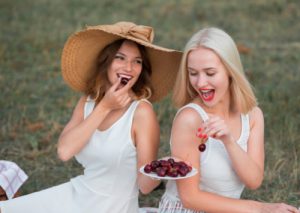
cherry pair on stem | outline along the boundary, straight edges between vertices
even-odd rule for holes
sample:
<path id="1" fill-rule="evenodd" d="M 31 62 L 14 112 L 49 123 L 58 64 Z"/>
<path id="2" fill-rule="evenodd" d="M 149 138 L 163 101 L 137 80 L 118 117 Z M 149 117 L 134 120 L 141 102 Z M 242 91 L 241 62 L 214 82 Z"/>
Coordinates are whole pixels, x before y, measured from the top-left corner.
<path id="1" fill-rule="evenodd" d="M 196 136 L 200 138 L 200 146 L 199 144 L 198 148 L 200 152 L 204 152 L 206 148 L 205 142 L 206 142 L 208 137 L 207 134 L 202 134 L 201 131 L 202 133 L 202 128 L 198 128 L 196 135 Z"/>

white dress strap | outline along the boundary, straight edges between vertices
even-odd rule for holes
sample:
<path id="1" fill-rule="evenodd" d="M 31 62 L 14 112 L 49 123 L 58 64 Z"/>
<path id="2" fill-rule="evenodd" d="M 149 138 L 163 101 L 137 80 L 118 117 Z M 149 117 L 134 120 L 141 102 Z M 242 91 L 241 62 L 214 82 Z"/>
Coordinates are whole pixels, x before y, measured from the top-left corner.
<path id="1" fill-rule="evenodd" d="M 244 150 L 247 150 L 247 145 L 250 133 L 250 121 L 249 114 L 241 114 L 241 116 L 242 128 L 240 137 L 237 142 L 237 143 L 241 145 Z"/>
<path id="2" fill-rule="evenodd" d="M 84 108 L 84 118 L 85 120 L 88 116 L 93 110 L 95 105 L 95 101 L 88 96 L 85 103 Z"/>
<path id="3" fill-rule="evenodd" d="M 204 122 L 205 121 L 209 119 L 207 118 L 209 118 L 207 114 L 202 107 L 198 105 L 193 103 L 190 103 L 186 105 L 179 109 L 177 113 L 176 114 L 176 115 L 181 111 L 184 109 L 190 107 L 188 108 L 192 108 L 194 109 L 198 112 Z"/>

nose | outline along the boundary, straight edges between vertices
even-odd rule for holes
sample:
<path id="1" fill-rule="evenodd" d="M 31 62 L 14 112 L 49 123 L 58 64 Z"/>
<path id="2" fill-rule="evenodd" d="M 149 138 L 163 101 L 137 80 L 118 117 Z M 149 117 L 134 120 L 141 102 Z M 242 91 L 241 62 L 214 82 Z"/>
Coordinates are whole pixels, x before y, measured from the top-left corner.
<path id="1" fill-rule="evenodd" d="M 125 68 L 126 71 L 128 72 L 132 71 L 133 67 L 131 61 L 126 61 Z"/>
<path id="2" fill-rule="evenodd" d="M 202 88 L 206 86 L 207 84 L 207 80 L 205 76 L 206 75 L 199 75 L 197 80 L 197 84 L 198 88 Z"/>

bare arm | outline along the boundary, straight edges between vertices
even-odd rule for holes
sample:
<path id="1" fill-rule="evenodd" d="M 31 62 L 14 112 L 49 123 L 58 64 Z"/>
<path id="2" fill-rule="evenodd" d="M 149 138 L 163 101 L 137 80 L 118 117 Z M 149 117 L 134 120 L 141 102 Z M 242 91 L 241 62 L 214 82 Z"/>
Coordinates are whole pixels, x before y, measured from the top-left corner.
<path id="1" fill-rule="evenodd" d="M 160 135 L 159 129 L 159 125 L 154 111 L 152 107 L 149 103 L 143 101 L 139 103 L 139 105 L 134 116 L 133 131 L 133 135 L 137 150 L 137 167 L 138 169 L 145 164 L 146 164 L 157 158 L 157 154 L 159 145 Z M 142 175 L 138 170 L 138 183 L 140 191 L 144 194 L 151 192 L 160 182 L 159 180 L 155 180 L 146 176 Z"/>
<path id="2" fill-rule="evenodd" d="M 247 188 L 254 189 L 258 188 L 261 184 L 263 180 L 264 168 L 264 121 L 262 112 L 257 106 L 250 114 L 250 133 L 248 143 L 248 149 L 245 153 L 236 142 L 232 143 L 225 144 L 230 157 L 234 168 L 239 177 L 246 186 Z"/>
<path id="3" fill-rule="evenodd" d="M 73 112 L 73 114 L 70 120 L 64 129 L 59 138 L 58 145 L 58 155 L 61 160 L 66 161 L 68 160 L 78 153 L 86 144 L 93 133 L 100 124 L 104 119 L 109 112 L 109 109 L 106 109 L 101 106 L 95 108 L 88 118 L 84 120 L 83 116 L 84 106 L 86 100 L 86 96 L 82 96 L 79 101 Z"/>
<path id="4" fill-rule="evenodd" d="M 185 109 L 180 112 L 174 121 L 172 129 L 172 145 L 171 150 L 173 156 L 178 157 L 191 163 L 194 167 L 198 169 L 199 173 L 192 177 L 176 181 L 180 198 L 185 208 L 192 209 L 197 211 L 214 212 L 234 213 L 261 212 L 298 212 L 294 207 L 284 204 L 268 204 L 250 200 L 243 200 L 224 197 L 216 194 L 203 191 L 198 188 L 201 180 L 200 159 L 201 154 L 198 150 L 198 140 L 195 133 L 202 122 L 200 119 L 198 114 L 192 109 Z"/>
<path id="5" fill-rule="evenodd" d="M 250 130 L 248 142 L 248 150 L 244 151 L 236 142 L 233 138 L 228 124 L 224 120 L 217 116 L 210 116 L 209 120 L 205 122 L 202 126 L 204 130 L 204 133 L 211 137 L 221 140 L 224 144 L 230 157 L 233 167 L 240 179 L 246 186 L 247 188 L 254 189 L 258 188 L 261 184 L 263 179 L 264 167 L 264 124 L 263 115 L 260 109 L 257 107 L 250 113 Z"/>
<path id="6" fill-rule="evenodd" d="M 58 155 L 61 160 L 66 161 L 70 159 L 80 151 L 86 144 L 93 133 L 103 121 L 106 117 L 112 110 L 126 106 L 129 102 L 131 100 L 128 93 L 129 86 L 127 85 L 119 90 L 116 90 L 120 82 L 116 82 L 106 93 L 102 100 L 100 102 L 94 109 L 90 115 L 85 119 L 83 114 L 84 112 L 84 105 L 86 101 L 86 97 L 85 96 L 80 99 L 75 108 L 72 116 L 70 120 L 62 132 L 59 138 L 58 143 Z"/>

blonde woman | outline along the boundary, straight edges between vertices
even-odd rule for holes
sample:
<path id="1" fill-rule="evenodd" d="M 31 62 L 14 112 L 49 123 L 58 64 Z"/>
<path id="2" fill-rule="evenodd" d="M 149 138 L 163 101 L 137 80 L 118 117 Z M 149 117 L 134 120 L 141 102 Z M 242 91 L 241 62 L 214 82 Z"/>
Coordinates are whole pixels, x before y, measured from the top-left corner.
<path id="1" fill-rule="evenodd" d="M 176 106 L 180 108 L 174 119 L 171 134 L 171 152 L 174 157 L 178 157 L 189 162 L 199 170 L 198 174 L 190 178 L 174 181 L 169 181 L 159 207 L 159 213 L 173 213 L 226 212 L 230 213 L 265 212 L 299 212 L 295 207 L 285 204 L 272 204 L 240 199 L 241 194 L 245 186 L 250 189 L 257 189 L 263 181 L 264 165 L 264 123 L 263 112 L 258 106 L 250 84 L 244 74 L 239 54 L 233 39 L 221 29 L 215 28 L 206 28 L 193 35 L 186 45 L 173 93 L 173 100 Z"/>

